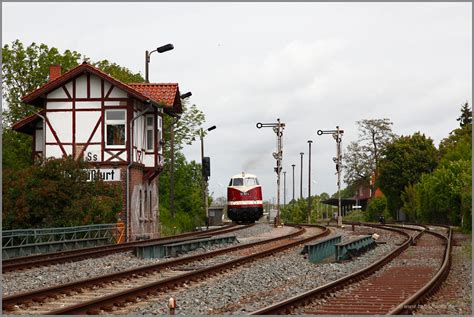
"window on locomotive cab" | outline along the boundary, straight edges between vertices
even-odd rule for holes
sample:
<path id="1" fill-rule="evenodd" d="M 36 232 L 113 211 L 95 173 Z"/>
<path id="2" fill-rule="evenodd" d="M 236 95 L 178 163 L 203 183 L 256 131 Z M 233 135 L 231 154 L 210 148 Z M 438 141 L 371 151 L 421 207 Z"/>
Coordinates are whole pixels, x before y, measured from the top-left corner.
<path id="1" fill-rule="evenodd" d="M 105 116 L 106 136 L 106 146 L 113 147 L 125 147 L 126 137 L 126 110 L 106 110 Z"/>
<path id="2" fill-rule="evenodd" d="M 246 178 L 245 181 L 245 186 L 252 186 L 257 185 L 256 180 L 256 178 Z"/>
<path id="3" fill-rule="evenodd" d="M 243 178 L 234 178 L 233 182 L 233 186 L 243 186 Z"/>

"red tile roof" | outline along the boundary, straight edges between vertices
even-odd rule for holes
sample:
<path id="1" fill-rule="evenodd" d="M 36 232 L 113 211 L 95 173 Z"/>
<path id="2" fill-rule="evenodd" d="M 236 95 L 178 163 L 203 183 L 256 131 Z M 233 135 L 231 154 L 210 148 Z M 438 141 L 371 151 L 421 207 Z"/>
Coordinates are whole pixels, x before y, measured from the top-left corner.
<path id="1" fill-rule="evenodd" d="M 32 135 L 34 133 L 35 129 L 36 122 L 41 119 L 37 112 L 36 113 L 24 118 L 12 125 L 12 129 L 16 131 L 21 132 Z M 44 115 L 44 110 L 43 110 L 39 112 L 39 114 Z"/>
<path id="2" fill-rule="evenodd" d="M 164 106 L 168 113 L 171 112 L 178 113 L 182 112 L 181 103 L 179 95 L 179 91 L 178 84 L 126 84 L 110 76 L 97 68 L 86 63 L 84 63 L 74 68 L 57 78 L 47 83 L 41 87 L 28 94 L 22 98 L 23 102 L 41 107 L 46 94 L 70 80 L 87 72 L 94 74 L 100 77 L 128 93 L 139 100 L 142 101 L 150 100 L 156 104 L 160 104 Z"/>
<path id="3" fill-rule="evenodd" d="M 177 112 L 178 113 L 182 112 L 181 105 L 179 89 L 177 83 L 133 83 L 128 85 L 142 94 L 146 96 L 157 103 L 162 104 L 166 107 L 172 108 L 173 112 Z"/>
<path id="4" fill-rule="evenodd" d="M 124 83 L 110 76 L 104 72 L 95 67 L 88 64 L 84 62 L 59 77 L 55 79 L 50 81 L 44 85 L 23 97 L 22 101 L 26 103 L 35 105 L 40 106 L 42 105 L 41 99 L 45 97 L 46 94 L 70 80 L 82 74 L 87 72 L 92 73 L 106 80 L 116 86 L 124 90 L 139 100 L 144 101 L 148 99 L 148 98 Z"/>

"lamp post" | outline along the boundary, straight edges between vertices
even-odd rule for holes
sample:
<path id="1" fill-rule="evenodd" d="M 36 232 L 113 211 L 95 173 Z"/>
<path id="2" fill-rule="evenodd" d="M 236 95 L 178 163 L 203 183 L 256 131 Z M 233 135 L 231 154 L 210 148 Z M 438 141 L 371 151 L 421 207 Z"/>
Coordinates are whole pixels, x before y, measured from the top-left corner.
<path id="1" fill-rule="evenodd" d="M 203 186 L 204 198 L 203 196 L 206 216 L 206 226 L 208 227 L 209 222 L 208 205 L 208 177 L 203 175 Z M 200 131 L 201 151 L 201 159 L 202 169 L 204 165 L 204 141 L 205 131 L 211 131 L 217 128 L 216 127 L 215 125 L 214 125 L 205 130 L 204 131 L 201 127 Z"/>
<path id="2" fill-rule="evenodd" d="M 294 202 L 295 199 L 295 178 L 294 174 L 295 168 L 295 164 L 292 164 L 292 187 L 293 191 L 292 198 Z"/>
<path id="3" fill-rule="evenodd" d="M 311 205 L 312 201 L 311 196 L 311 145 L 313 141 L 312 140 L 308 140 L 309 150 L 309 156 L 308 173 L 308 224 L 310 223 L 311 209 Z"/>
<path id="4" fill-rule="evenodd" d="M 345 130 L 340 130 L 338 125 L 335 130 L 318 130 L 317 133 L 319 135 L 327 134 L 331 134 L 335 140 L 337 147 L 336 151 L 336 155 L 333 159 L 336 165 L 336 170 L 338 177 L 337 186 L 338 184 L 338 216 L 337 223 L 338 227 L 342 226 L 341 205 L 340 183 L 342 167 L 342 157 L 341 150 L 342 136 Z"/>
<path id="5" fill-rule="evenodd" d="M 303 184 L 303 157 L 304 153 L 302 152 L 300 152 L 301 160 L 301 166 L 300 183 L 300 199 L 303 198 L 303 186 L 302 188 Z"/>
<path id="6" fill-rule="evenodd" d="M 283 148 L 282 141 L 283 131 L 285 127 L 285 123 L 281 123 L 279 117 L 276 123 L 257 123 L 256 126 L 259 129 L 263 127 L 271 127 L 277 136 L 277 151 L 273 153 L 273 157 L 277 160 L 277 166 L 273 169 L 277 174 L 277 214 L 275 218 L 275 226 L 280 226 L 280 176 L 282 168 L 281 166 L 282 164 L 283 153 L 282 148 Z"/>
<path id="7" fill-rule="evenodd" d="M 149 83 L 149 69 L 150 55 L 154 52 L 163 53 L 170 50 L 174 49 L 174 46 L 171 44 L 166 44 L 150 52 L 147 50 L 146 49 L 145 60 L 145 79 L 146 83 Z"/>

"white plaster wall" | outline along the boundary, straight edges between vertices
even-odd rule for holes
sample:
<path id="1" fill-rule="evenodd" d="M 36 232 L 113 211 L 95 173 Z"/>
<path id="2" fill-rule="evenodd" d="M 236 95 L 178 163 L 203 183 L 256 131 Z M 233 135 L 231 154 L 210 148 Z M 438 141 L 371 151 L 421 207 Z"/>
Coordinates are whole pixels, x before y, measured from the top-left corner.
<path id="1" fill-rule="evenodd" d="M 47 114 L 51 125 L 56 132 L 58 137 L 61 142 L 72 143 L 72 112 L 51 112 Z M 48 142 L 54 142 L 54 137 L 52 135 L 47 137 Z M 51 133 L 49 129 L 47 130 Z"/>
<path id="2" fill-rule="evenodd" d="M 106 106 L 125 106 L 128 104 L 124 101 L 105 101 L 104 104 Z"/>
<path id="3" fill-rule="evenodd" d="M 95 127 L 98 121 L 101 116 L 101 111 L 88 111 L 86 112 L 76 112 L 76 143 L 83 143 L 87 142 Z M 101 123 L 100 123 L 91 141 L 92 142 L 101 142 Z"/>
<path id="4" fill-rule="evenodd" d="M 59 145 L 46 145 L 46 157 L 48 158 L 52 157 L 56 158 L 60 158 L 64 155 L 63 154 Z M 72 155 L 72 146 L 68 145 L 63 145 L 64 150 L 66 151 L 66 155 Z"/>
<path id="5" fill-rule="evenodd" d="M 98 76 L 92 75 L 90 75 L 90 97 L 93 98 L 100 98 L 101 96 L 101 80 Z"/>
<path id="6" fill-rule="evenodd" d="M 68 97 L 65 92 L 63 88 L 61 87 L 58 88 L 47 94 L 47 98 L 68 98 Z"/>
<path id="7" fill-rule="evenodd" d="M 85 149 L 84 154 L 84 160 L 87 160 L 87 154 L 90 153 L 91 161 L 98 162 L 102 161 L 101 160 L 101 145 L 90 145 Z M 94 155 L 97 155 L 97 161 L 94 161 L 93 159 Z"/>
<path id="8" fill-rule="evenodd" d="M 87 101 L 76 101 L 76 104 L 75 102 L 76 109 L 85 109 L 85 108 L 89 109 L 93 108 L 96 109 L 100 109 L 101 107 L 101 102 Z"/>
<path id="9" fill-rule="evenodd" d="M 105 96 L 109 90 L 109 89 L 111 85 L 110 83 L 104 80 L 104 98 Z"/>
<path id="10" fill-rule="evenodd" d="M 64 155 L 63 154 L 59 146 L 57 145 L 46 145 L 46 157 L 48 158 L 52 157 L 56 158 L 60 158 Z"/>
<path id="11" fill-rule="evenodd" d="M 127 98 L 128 96 L 127 92 L 124 91 L 115 86 L 112 91 L 110 95 L 109 94 L 109 98 Z M 108 90 L 106 89 L 105 91 L 107 92 Z"/>
<path id="12" fill-rule="evenodd" d="M 104 151 L 104 161 L 108 160 L 111 156 L 110 154 Z"/>
<path id="13" fill-rule="evenodd" d="M 146 164 L 144 165 L 149 167 L 154 166 L 154 155 L 150 154 L 146 154 L 148 155 L 145 155 L 144 162 L 142 163 Z"/>
<path id="14" fill-rule="evenodd" d="M 72 145 L 63 145 L 63 147 L 66 153 L 66 155 L 70 155 L 74 154 L 72 152 Z"/>
<path id="15" fill-rule="evenodd" d="M 72 109 L 72 102 L 48 102 L 46 106 L 47 109 L 50 110 L 58 110 L 56 109 L 63 110 Z"/>
<path id="16" fill-rule="evenodd" d="M 87 96 L 87 77 L 85 74 L 76 79 L 76 98 L 86 98 Z"/>

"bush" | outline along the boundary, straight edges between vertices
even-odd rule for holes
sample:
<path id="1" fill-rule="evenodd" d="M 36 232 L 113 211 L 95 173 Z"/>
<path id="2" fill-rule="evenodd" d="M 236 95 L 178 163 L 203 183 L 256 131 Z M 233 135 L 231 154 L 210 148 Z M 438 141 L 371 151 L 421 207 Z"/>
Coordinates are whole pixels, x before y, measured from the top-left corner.
<path id="1" fill-rule="evenodd" d="M 352 211 L 344 217 L 343 216 L 344 221 L 361 222 L 367 221 L 367 213 L 361 210 L 355 210 L 353 211 Z"/>
<path id="2" fill-rule="evenodd" d="M 375 197 L 370 200 L 367 207 L 367 221 L 378 221 L 380 216 L 380 215 L 384 215 L 386 221 L 390 220 L 391 219 L 390 214 L 387 210 L 387 200 L 385 196 L 381 196 L 383 197 Z"/>
<path id="3" fill-rule="evenodd" d="M 2 200 L 3 204 L 2 218 L 4 230 L 17 229 L 75 226 L 104 223 L 114 223 L 117 219 L 117 215 L 122 209 L 122 196 L 120 186 L 109 184 L 100 180 L 94 181 L 88 181 L 84 169 L 89 167 L 86 163 L 74 160 L 70 157 L 63 159 L 49 159 L 24 169 L 18 170 L 4 169 L 3 174 Z"/>

